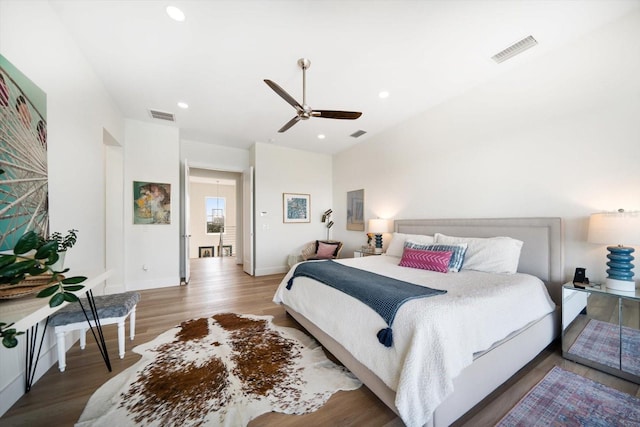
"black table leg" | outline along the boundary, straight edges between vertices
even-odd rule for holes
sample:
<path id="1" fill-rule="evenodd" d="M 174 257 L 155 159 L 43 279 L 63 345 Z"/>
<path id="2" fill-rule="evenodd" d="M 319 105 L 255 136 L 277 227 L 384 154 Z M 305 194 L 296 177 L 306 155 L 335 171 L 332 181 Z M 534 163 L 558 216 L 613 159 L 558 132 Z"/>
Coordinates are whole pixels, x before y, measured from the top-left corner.
<path id="1" fill-rule="evenodd" d="M 46 317 L 45 324 L 40 337 L 40 341 L 36 355 L 35 350 L 38 339 L 38 325 L 37 323 L 29 328 L 26 332 L 26 340 L 25 363 L 26 367 L 25 376 L 25 393 L 28 393 L 32 387 L 42 347 L 46 330 L 48 325 L 49 317 Z"/>
<path id="2" fill-rule="evenodd" d="M 26 332 L 26 342 L 25 363 L 26 367 L 25 378 L 25 393 L 28 393 L 32 387 L 46 332 L 49 320 L 47 316 L 38 345 L 38 336 L 39 324 L 32 325 Z M 90 290 L 86 292 L 88 304 L 92 314 L 92 318 L 95 319 L 95 328 L 98 332 L 98 336 L 96 333 L 85 308 L 80 300 L 79 302 L 81 307 L 107 367 L 110 373 L 112 369 L 102 329 L 99 319 L 92 291 Z M 36 354 L 36 346 L 38 348 Z"/>
<path id="3" fill-rule="evenodd" d="M 110 373 L 112 369 L 108 353 L 107 348 L 99 318 L 92 291 L 90 289 L 86 294 L 89 307 L 91 311 L 93 320 L 95 318 L 95 328 L 99 334 L 96 337 L 96 333 L 85 308 L 79 299 L 79 302 L 92 333 L 107 367 Z"/>

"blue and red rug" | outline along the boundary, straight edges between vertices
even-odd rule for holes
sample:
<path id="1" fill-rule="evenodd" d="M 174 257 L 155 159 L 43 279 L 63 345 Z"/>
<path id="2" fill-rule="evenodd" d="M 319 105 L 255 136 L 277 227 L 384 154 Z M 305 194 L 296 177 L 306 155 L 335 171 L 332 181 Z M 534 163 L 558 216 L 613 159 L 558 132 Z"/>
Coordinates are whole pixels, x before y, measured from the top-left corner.
<path id="1" fill-rule="evenodd" d="M 568 352 L 600 363 L 620 370 L 620 362 L 624 371 L 640 376 L 640 331 L 636 329 L 625 327 L 620 328 L 618 325 L 594 319 L 590 319 L 589 321 L 574 343 L 570 348 Z M 622 337 L 622 345 L 619 344 Z"/>
<path id="2" fill-rule="evenodd" d="M 498 427 L 573 426 L 595 427 L 626 426 L 640 426 L 640 399 L 565 370 L 556 366 L 497 424 Z"/>

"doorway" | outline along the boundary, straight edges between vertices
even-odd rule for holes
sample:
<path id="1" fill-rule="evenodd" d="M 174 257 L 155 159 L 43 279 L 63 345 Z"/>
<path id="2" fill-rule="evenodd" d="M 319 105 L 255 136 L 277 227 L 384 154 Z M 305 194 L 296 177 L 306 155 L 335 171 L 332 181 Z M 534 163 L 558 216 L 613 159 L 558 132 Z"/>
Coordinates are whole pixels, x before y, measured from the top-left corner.
<path id="1" fill-rule="evenodd" d="M 238 255 L 241 248 L 242 225 L 241 221 L 242 213 L 241 193 L 242 173 L 212 170 L 191 167 L 189 171 L 189 222 L 190 226 L 189 241 L 190 260 L 198 258 L 234 258 L 237 264 L 242 264 L 242 257 Z"/>

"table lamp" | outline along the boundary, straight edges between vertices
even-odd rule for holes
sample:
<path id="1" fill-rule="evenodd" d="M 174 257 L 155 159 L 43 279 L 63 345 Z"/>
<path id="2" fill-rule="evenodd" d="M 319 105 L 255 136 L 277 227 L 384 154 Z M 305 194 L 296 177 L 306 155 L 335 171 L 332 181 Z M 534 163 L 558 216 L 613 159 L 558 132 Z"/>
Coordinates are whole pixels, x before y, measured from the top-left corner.
<path id="1" fill-rule="evenodd" d="M 591 214 L 589 222 L 588 239 L 589 243 L 610 244 L 606 247 L 609 251 L 607 266 L 609 267 L 606 271 L 608 275 L 606 282 L 606 287 L 614 290 L 635 292 L 634 271 L 633 256 L 634 248 L 623 246 L 623 244 L 640 245 L 640 212 L 626 212 L 622 208 L 616 212 Z"/>
<path id="2" fill-rule="evenodd" d="M 368 232 L 375 235 L 375 253 L 382 253 L 382 233 L 385 233 L 389 231 L 388 224 L 388 220 L 379 218 L 377 219 L 370 219 L 368 223 Z"/>

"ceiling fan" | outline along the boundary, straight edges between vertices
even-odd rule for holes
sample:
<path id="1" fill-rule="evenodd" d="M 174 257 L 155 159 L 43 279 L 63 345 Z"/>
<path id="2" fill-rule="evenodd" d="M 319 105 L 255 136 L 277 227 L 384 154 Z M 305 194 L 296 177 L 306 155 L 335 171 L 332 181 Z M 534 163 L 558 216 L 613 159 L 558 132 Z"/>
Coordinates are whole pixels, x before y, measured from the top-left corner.
<path id="1" fill-rule="evenodd" d="M 311 63 L 309 59 L 302 58 L 297 61 L 303 72 L 303 101 L 302 105 L 277 84 L 271 80 L 265 79 L 264 82 L 288 103 L 296 109 L 296 116 L 289 121 L 277 131 L 281 133 L 286 131 L 301 120 L 306 120 L 312 117 L 353 120 L 359 118 L 362 114 L 361 112 L 326 110 L 314 110 L 306 104 L 306 70 L 310 67 Z"/>

